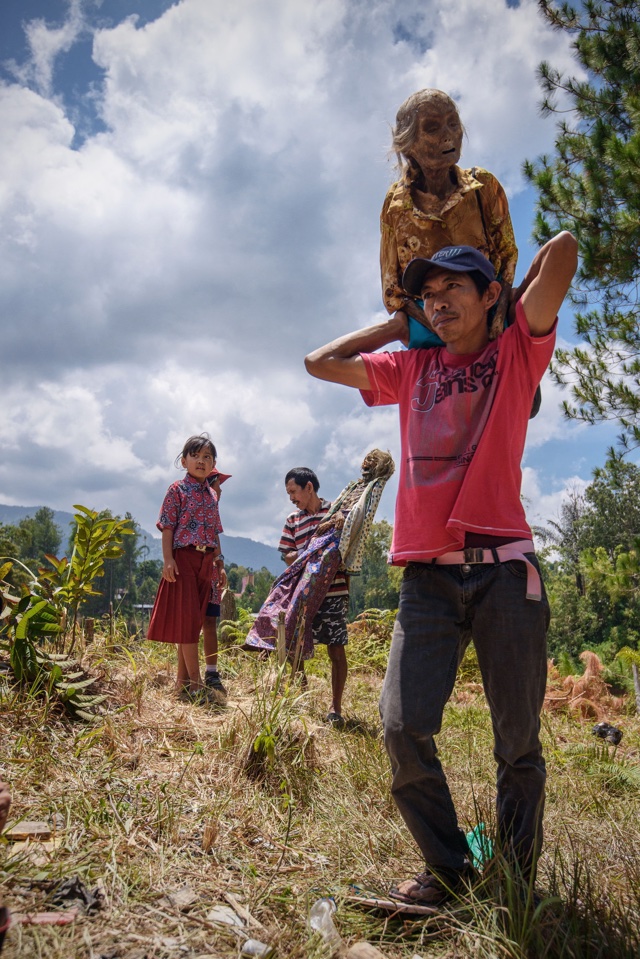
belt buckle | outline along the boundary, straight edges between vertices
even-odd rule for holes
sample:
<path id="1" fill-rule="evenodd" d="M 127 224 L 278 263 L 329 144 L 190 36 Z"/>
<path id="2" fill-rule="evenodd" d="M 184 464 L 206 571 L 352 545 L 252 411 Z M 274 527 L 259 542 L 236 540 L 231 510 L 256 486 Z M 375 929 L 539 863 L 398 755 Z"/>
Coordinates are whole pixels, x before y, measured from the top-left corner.
<path id="1" fill-rule="evenodd" d="M 463 550 L 464 556 L 464 564 L 467 565 L 484 564 L 484 548 L 478 548 L 468 547 Z"/>
<path id="2" fill-rule="evenodd" d="M 207 551 L 207 547 L 202 545 L 196 545 L 194 548 L 198 551 L 204 553 Z"/>

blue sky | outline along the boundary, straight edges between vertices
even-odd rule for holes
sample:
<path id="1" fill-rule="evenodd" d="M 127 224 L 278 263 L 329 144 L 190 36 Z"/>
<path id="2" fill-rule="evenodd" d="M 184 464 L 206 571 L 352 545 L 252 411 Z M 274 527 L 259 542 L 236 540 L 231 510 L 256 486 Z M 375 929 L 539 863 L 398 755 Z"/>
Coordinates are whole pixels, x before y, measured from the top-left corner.
<path id="1" fill-rule="evenodd" d="M 461 164 L 484 166 L 498 176 L 508 192 L 520 252 L 517 280 L 535 252 L 529 241 L 535 198 L 521 178 L 522 161 L 553 149 L 554 121 L 539 117 L 535 69 L 542 58 L 575 73 L 568 37 L 545 27 L 533 1 L 339 0 L 223 0 L 5 0 L 0 9 L 0 164 L 0 313 L 3 327 L 1 369 L 5 415 L 0 423 L 0 503 L 70 508 L 74 503 L 132 513 L 144 527 L 152 528 L 166 485 L 179 475 L 172 463 L 188 434 L 208 430 L 219 448 L 219 468 L 232 474 L 221 505 L 226 532 L 274 543 L 288 508 L 282 477 L 293 464 L 316 468 L 324 496 L 332 497 L 355 476 L 364 453 L 375 445 L 399 453 L 396 410 L 367 410 L 353 390 L 312 381 L 301 366 L 304 353 L 338 335 L 382 319 L 377 247 L 379 210 L 394 169 L 388 154 L 390 124 L 400 103 L 415 89 L 437 86 L 456 98 L 468 133 Z M 558 388 L 545 381 L 542 412 L 531 425 L 525 457 L 523 490 L 533 522 L 555 517 L 566 488 L 585 485 L 615 439 L 615 428 L 590 428 L 563 421 Z M 378 516 L 393 519 L 394 482 L 386 489 Z M 561 314 L 560 340 L 572 341 L 571 314 Z"/>

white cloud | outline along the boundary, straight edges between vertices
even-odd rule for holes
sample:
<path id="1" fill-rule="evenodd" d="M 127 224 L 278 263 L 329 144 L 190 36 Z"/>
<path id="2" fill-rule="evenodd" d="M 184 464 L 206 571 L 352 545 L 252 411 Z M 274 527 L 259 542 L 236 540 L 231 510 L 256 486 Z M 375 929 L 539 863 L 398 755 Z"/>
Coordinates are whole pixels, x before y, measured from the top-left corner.
<path id="1" fill-rule="evenodd" d="M 44 19 L 38 18 L 28 21 L 25 26 L 25 34 L 31 57 L 22 65 L 12 60 L 9 65 L 10 71 L 18 81 L 24 84 L 32 84 L 44 96 L 51 96 L 55 61 L 60 55 L 68 52 L 82 33 L 84 28 L 84 19 L 82 9 L 82 0 L 68 0 L 68 14 L 61 27 L 49 27 Z"/>
<path id="2" fill-rule="evenodd" d="M 557 521 L 561 514 L 561 507 L 563 502 L 572 491 L 583 492 L 590 481 L 576 475 L 567 477 L 557 481 L 552 490 L 542 491 L 546 484 L 538 471 L 526 466 L 523 470 L 522 494 L 528 519 L 530 525 L 545 526 L 552 520 Z"/>

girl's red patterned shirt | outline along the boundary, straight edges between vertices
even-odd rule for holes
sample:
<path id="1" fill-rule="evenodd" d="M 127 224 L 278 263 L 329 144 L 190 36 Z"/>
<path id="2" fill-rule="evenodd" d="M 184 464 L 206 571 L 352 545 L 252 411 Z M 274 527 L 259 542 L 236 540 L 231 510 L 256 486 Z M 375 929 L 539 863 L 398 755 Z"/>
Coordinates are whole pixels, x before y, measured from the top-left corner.
<path id="1" fill-rule="evenodd" d="M 206 482 L 202 483 L 186 474 L 184 478 L 171 484 L 165 496 L 160 512 L 157 528 L 161 531 L 168 528 L 173 529 L 173 548 L 179 548 L 190 546 L 217 546 L 219 533 L 223 531 L 219 513 L 217 495 Z"/>

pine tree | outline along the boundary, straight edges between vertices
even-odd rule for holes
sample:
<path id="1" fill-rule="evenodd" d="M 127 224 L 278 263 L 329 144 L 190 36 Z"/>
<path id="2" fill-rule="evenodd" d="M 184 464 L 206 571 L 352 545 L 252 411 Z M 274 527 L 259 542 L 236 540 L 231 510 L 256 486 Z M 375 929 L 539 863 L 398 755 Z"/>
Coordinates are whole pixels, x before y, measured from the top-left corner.
<path id="1" fill-rule="evenodd" d="M 575 329 L 585 344 L 558 352 L 551 368 L 558 382 L 570 386 L 572 399 L 564 404 L 566 416 L 588 422 L 615 421 L 623 428 L 619 438 L 623 450 L 640 445 L 640 6 L 635 0 L 587 0 L 578 7 L 538 0 L 542 15 L 554 28 L 572 33 L 574 54 L 587 78 L 565 76 L 544 61 L 539 67 L 539 77 L 544 94 L 542 114 L 569 114 L 559 122 L 554 154 L 524 164 L 524 173 L 538 191 L 534 238 L 540 245 L 561 229 L 568 229 L 577 237 L 581 261 L 572 296 L 576 309 Z"/>

